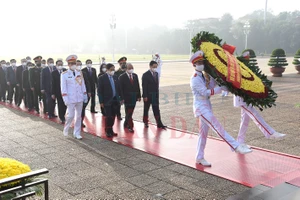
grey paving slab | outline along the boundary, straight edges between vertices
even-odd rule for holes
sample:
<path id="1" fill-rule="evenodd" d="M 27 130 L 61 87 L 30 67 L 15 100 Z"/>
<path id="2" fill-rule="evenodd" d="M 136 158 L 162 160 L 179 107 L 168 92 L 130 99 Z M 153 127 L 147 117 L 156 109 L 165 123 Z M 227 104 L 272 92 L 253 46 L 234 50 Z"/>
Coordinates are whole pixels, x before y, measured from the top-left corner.
<path id="1" fill-rule="evenodd" d="M 147 186 L 146 188 L 145 186 L 145 190 L 146 190 L 154 195 L 156 194 L 160 194 L 164 195 L 165 194 L 173 191 L 179 189 L 178 187 L 172 185 L 167 183 L 168 182 L 161 181 L 160 182 L 156 182 Z"/>
<path id="2" fill-rule="evenodd" d="M 145 174 L 141 174 L 141 175 L 130 177 L 125 180 L 132 184 L 138 187 L 143 187 L 156 182 L 159 182 L 159 179 L 149 176 Z"/>
<path id="3" fill-rule="evenodd" d="M 137 189 L 137 187 L 126 181 L 120 180 L 120 181 L 106 185 L 103 186 L 105 189 L 111 193 L 118 195 L 120 195 L 121 194 L 132 190 Z"/>
<path id="4" fill-rule="evenodd" d="M 188 199 L 186 200 L 191 199 L 197 199 L 197 195 L 196 194 L 186 190 L 182 189 L 178 189 L 178 190 L 173 191 L 164 195 L 163 197 L 166 199 Z"/>

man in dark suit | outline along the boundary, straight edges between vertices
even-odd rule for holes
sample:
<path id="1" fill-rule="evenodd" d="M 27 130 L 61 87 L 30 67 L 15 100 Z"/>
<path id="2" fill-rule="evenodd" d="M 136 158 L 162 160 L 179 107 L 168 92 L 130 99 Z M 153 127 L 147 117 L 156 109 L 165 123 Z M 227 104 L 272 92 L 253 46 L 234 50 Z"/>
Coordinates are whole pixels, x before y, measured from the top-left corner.
<path id="1" fill-rule="evenodd" d="M 41 65 L 41 61 L 42 57 L 40 56 L 38 56 L 34 58 L 34 59 L 36 66 L 32 67 L 34 68 L 29 69 L 29 79 L 30 87 L 33 92 L 33 104 L 35 109 L 38 114 L 40 113 L 39 110 L 39 97 L 41 96 L 40 83 Z M 45 109 L 45 106 L 44 107 Z"/>
<path id="2" fill-rule="evenodd" d="M 61 74 L 67 69 L 63 68 L 63 64 L 62 61 L 58 60 L 57 62 L 56 60 L 56 68 L 57 70 L 52 71 L 52 75 L 51 73 L 52 79 L 51 84 L 52 84 L 51 88 L 52 94 L 51 96 L 53 100 L 57 99 L 58 109 L 58 114 L 62 124 L 66 123 L 65 122 L 65 116 L 67 107 L 66 106 L 64 103 L 61 93 Z"/>
<path id="3" fill-rule="evenodd" d="M 119 105 L 121 100 L 120 97 L 120 90 L 119 83 L 117 79 L 114 75 L 115 70 L 115 66 L 113 64 L 109 63 L 107 65 L 107 73 L 101 76 L 100 76 L 98 84 L 98 92 L 100 104 L 105 110 L 106 115 L 105 122 L 105 128 L 106 136 L 108 137 L 112 137 L 118 135 L 113 131 L 113 127 L 117 111 Z"/>
<path id="4" fill-rule="evenodd" d="M 96 69 L 92 67 L 92 62 L 89 58 L 87 61 L 86 59 L 86 65 L 87 67 L 82 69 L 82 73 L 83 72 L 87 75 L 90 86 L 91 92 L 91 97 L 88 98 L 88 103 L 91 99 L 91 113 L 98 113 L 95 110 L 95 98 L 97 82 L 97 78 Z"/>
<path id="5" fill-rule="evenodd" d="M 25 69 L 22 73 L 22 88 L 25 94 L 26 102 L 28 110 L 29 111 L 31 111 L 33 108 L 33 90 L 32 92 L 29 80 L 29 69 L 33 67 L 33 64 L 29 62 L 28 62 Z"/>
<path id="6" fill-rule="evenodd" d="M 15 59 L 11 59 L 10 62 L 11 62 L 11 66 L 8 67 L 6 73 L 6 78 L 8 89 L 8 93 L 7 100 L 10 102 L 8 103 L 12 103 L 14 95 L 14 93 L 16 97 L 15 87 L 16 89 L 16 61 Z M 16 99 L 15 97 L 15 101 L 16 103 Z"/>
<path id="7" fill-rule="evenodd" d="M 7 88 L 6 75 L 6 63 L 3 59 L 0 63 L 1 64 L 0 69 L 0 100 L 4 102 L 6 101 L 6 92 Z"/>
<path id="8" fill-rule="evenodd" d="M 153 112 L 157 125 L 158 128 L 162 128 L 164 129 L 167 127 L 162 124 L 159 107 L 159 81 L 158 74 L 156 71 L 158 65 L 156 61 L 152 61 L 149 63 L 150 69 L 142 75 L 142 81 L 143 92 L 144 108 L 143 121 L 144 123 L 146 128 L 148 128 L 148 123 L 149 119 L 148 114 L 150 106 L 151 104 Z"/>
<path id="9" fill-rule="evenodd" d="M 91 95 L 91 88 L 89 80 L 89 78 L 88 74 L 84 71 L 82 69 L 82 62 L 79 60 L 77 60 L 76 63 L 76 69 L 77 71 L 81 71 L 85 84 L 86 87 L 86 91 L 88 95 L 88 99 L 90 99 Z M 85 123 L 84 125 L 83 121 L 85 117 L 85 111 L 88 104 L 88 102 L 83 102 L 83 105 L 81 115 L 81 126 L 84 127 L 85 127 Z"/>
<path id="10" fill-rule="evenodd" d="M 115 73 L 115 75 L 118 79 L 119 77 L 119 76 L 125 73 L 126 69 L 127 64 L 126 66 L 127 59 L 126 57 L 122 57 L 118 60 L 119 68 Z M 121 105 L 120 104 L 117 110 L 117 118 L 120 120 L 122 120 L 120 109 L 121 109 Z"/>
<path id="11" fill-rule="evenodd" d="M 41 72 L 41 76 L 40 80 L 41 84 L 41 93 L 46 95 L 45 96 L 46 101 L 44 105 L 45 106 L 47 111 L 48 111 L 48 115 L 49 119 L 56 117 L 58 117 L 54 114 L 55 106 L 55 101 L 52 97 L 52 75 L 51 77 L 52 72 L 56 70 L 56 68 L 54 65 L 54 61 L 52 58 L 48 58 L 47 61 L 48 67 L 42 68 Z"/>
<path id="12" fill-rule="evenodd" d="M 129 132 L 134 132 L 133 129 L 134 126 L 132 116 L 136 105 L 136 101 L 140 101 L 141 100 L 141 96 L 139 82 L 137 74 L 133 73 L 134 68 L 132 64 L 131 63 L 127 63 L 127 68 L 126 72 L 122 74 L 119 78 L 120 89 L 121 93 L 121 97 L 124 101 L 125 109 L 125 117 L 124 128 L 128 128 Z"/>
<path id="13" fill-rule="evenodd" d="M 17 88 L 18 93 L 18 97 L 16 98 L 18 98 L 16 102 L 17 106 L 20 106 L 21 102 L 22 104 L 23 97 L 24 99 L 25 106 L 27 106 L 27 104 L 25 96 L 25 91 L 23 91 L 22 78 L 23 70 L 24 72 L 27 68 L 26 59 L 22 59 L 21 62 L 22 65 L 17 67 L 16 74 L 16 85 L 18 89 Z"/>

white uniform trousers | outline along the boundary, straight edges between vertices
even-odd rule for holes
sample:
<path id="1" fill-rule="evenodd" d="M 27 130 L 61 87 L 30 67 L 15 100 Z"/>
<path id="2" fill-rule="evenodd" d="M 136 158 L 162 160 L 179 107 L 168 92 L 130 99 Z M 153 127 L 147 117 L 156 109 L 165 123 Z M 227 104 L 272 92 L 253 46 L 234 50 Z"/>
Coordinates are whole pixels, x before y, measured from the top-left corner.
<path id="1" fill-rule="evenodd" d="M 204 151 L 206 144 L 208 132 L 209 127 L 210 128 L 224 140 L 232 149 L 236 149 L 239 145 L 239 144 L 232 136 L 227 133 L 219 122 L 213 114 L 211 110 L 209 111 L 211 112 L 206 112 L 200 115 L 199 120 L 199 135 L 197 148 L 196 159 L 198 161 L 204 158 Z"/>
<path id="2" fill-rule="evenodd" d="M 240 143 L 244 143 L 245 141 L 246 133 L 249 123 L 250 119 L 250 117 L 253 121 L 262 132 L 265 136 L 267 138 L 269 138 L 275 131 L 274 129 L 267 124 L 263 118 L 259 113 L 253 106 L 241 105 L 241 122 L 239 132 L 237 139 L 237 141 Z"/>
<path id="3" fill-rule="evenodd" d="M 83 102 L 80 102 L 76 103 L 72 103 L 68 104 L 67 109 L 67 117 L 63 132 L 66 137 L 68 134 L 69 129 L 75 117 L 74 127 L 74 129 L 73 136 L 75 137 L 80 136 L 81 128 L 81 115 L 83 104 Z"/>

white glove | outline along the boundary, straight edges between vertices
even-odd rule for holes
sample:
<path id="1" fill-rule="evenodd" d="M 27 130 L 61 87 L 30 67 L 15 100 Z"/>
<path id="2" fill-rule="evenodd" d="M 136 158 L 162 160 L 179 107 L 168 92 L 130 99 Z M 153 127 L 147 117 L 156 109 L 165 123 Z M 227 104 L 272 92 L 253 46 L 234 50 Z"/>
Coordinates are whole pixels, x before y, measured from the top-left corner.
<path id="1" fill-rule="evenodd" d="M 88 98 L 87 94 L 84 94 L 83 98 L 83 102 L 86 103 L 88 102 Z"/>
<path id="2" fill-rule="evenodd" d="M 218 94 L 221 93 L 222 89 L 222 88 L 218 86 L 214 88 L 214 94 Z"/>
<path id="3" fill-rule="evenodd" d="M 225 86 L 221 86 L 221 89 L 224 91 L 228 92 L 229 91 L 227 87 Z"/>

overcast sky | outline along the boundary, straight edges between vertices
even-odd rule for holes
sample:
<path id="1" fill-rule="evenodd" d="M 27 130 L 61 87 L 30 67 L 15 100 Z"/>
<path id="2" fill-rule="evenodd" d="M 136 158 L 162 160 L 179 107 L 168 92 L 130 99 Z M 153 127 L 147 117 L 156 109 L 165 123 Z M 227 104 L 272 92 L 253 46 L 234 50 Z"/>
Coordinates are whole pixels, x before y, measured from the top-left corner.
<path id="1" fill-rule="evenodd" d="M 170 28 L 180 28 L 184 26 L 184 22 L 191 19 L 214 17 L 220 18 L 224 13 L 231 13 L 235 19 L 259 9 L 264 9 L 265 4 L 265 0 L 253 0 L 249 1 L 239 0 L 230 0 L 226 1 L 222 0 L 186 0 L 180 1 L 158 0 L 110 0 L 106 1 L 102 0 L 1 0 L 0 5 L 1 9 L 0 16 L 2 28 L 0 41 L 2 45 L 15 44 L 12 46 L 16 47 L 16 43 L 23 46 L 36 40 L 42 42 L 47 38 L 48 42 L 52 40 L 59 40 L 61 36 L 67 36 L 72 41 L 72 31 L 80 32 L 84 36 L 90 34 L 84 34 L 94 32 L 101 36 L 101 30 L 109 28 L 109 22 L 112 12 L 116 15 L 117 28 L 138 26 L 143 27 L 153 24 L 165 25 Z M 268 0 L 268 10 L 270 10 L 275 14 L 284 11 L 293 11 L 300 8 L 300 0 Z M 0 53 L 4 52 L 1 49 Z"/>

